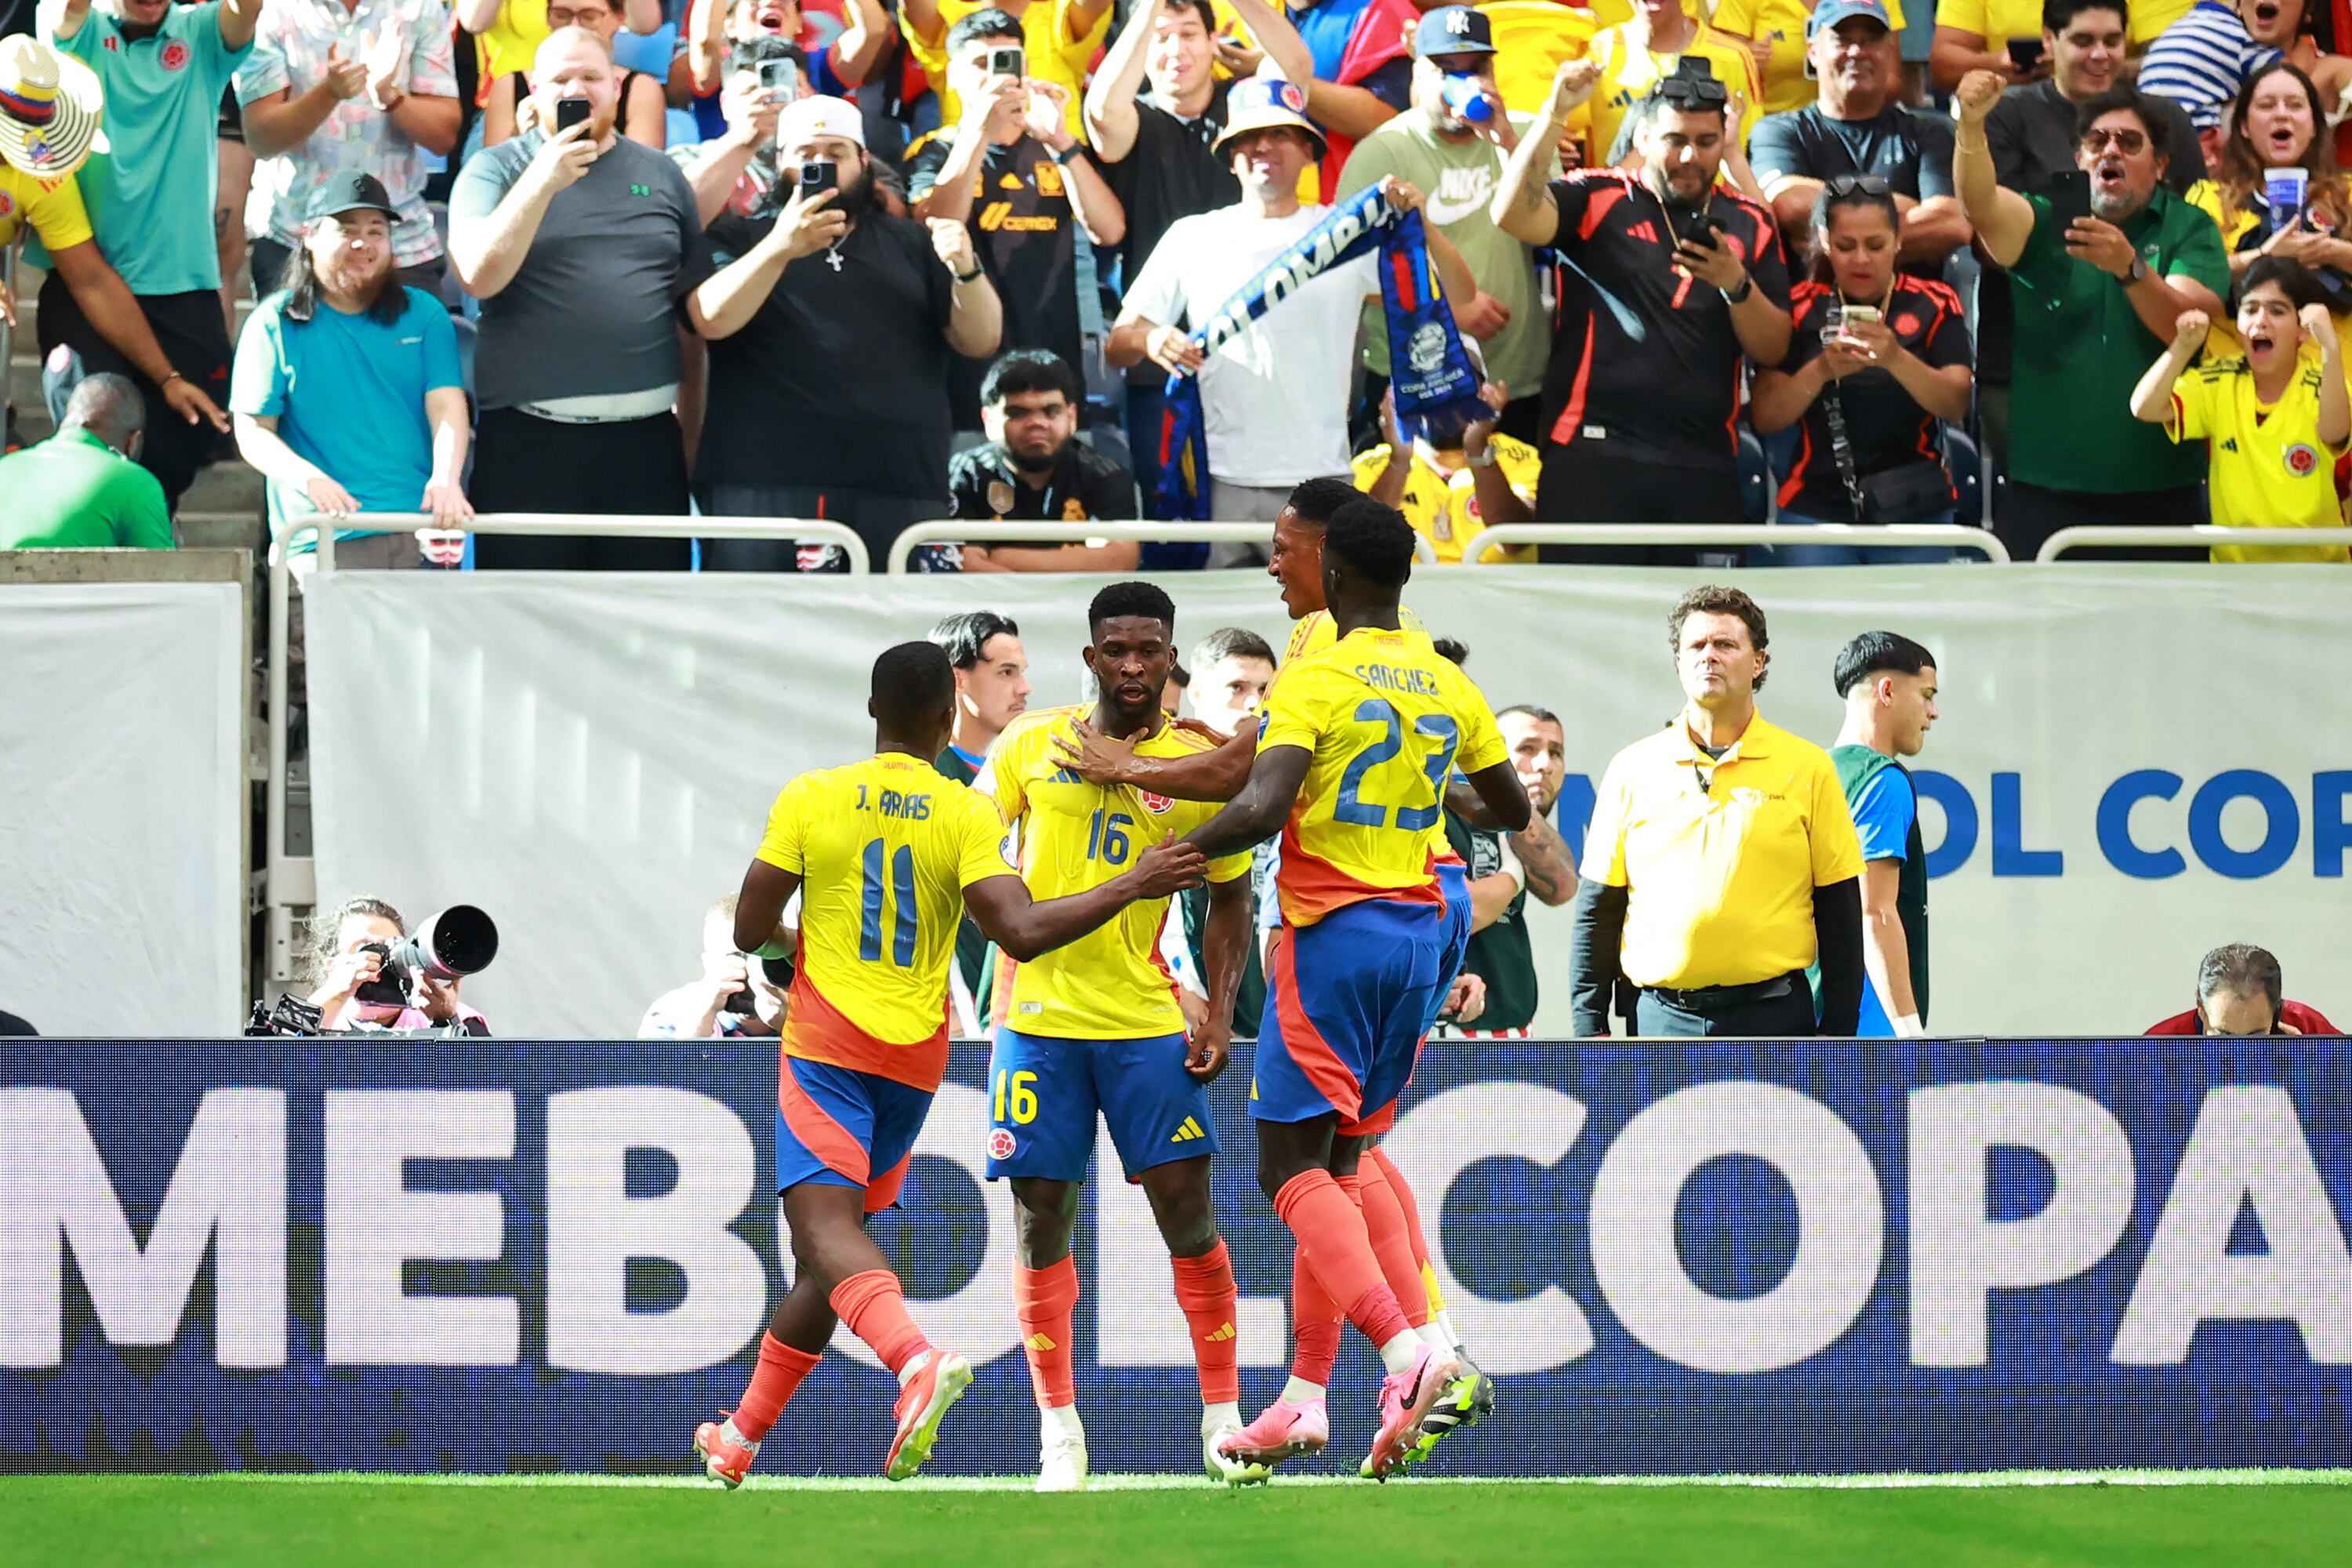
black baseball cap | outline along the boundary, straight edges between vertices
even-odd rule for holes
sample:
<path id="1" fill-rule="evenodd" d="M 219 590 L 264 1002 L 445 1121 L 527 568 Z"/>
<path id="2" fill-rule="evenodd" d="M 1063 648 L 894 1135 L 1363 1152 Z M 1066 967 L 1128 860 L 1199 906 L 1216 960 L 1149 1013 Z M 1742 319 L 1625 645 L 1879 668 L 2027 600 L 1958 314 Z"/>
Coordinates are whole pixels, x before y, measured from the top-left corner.
<path id="1" fill-rule="evenodd" d="M 360 209 L 374 209 L 396 219 L 399 213 L 383 183 L 374 176 L 362 171 L 336 174 L 312 193 L 306 210 L 306 220 L 315 220 Z"/>
<path id="2" fill-rule="evenodd" d="M 1480 53 L 1496 54 L 1489 17 L 1467 5 L 1448 5 L 1429 12 L 1420 19 L 1414 37 L 1414 53 L 1418 58 Z"/>

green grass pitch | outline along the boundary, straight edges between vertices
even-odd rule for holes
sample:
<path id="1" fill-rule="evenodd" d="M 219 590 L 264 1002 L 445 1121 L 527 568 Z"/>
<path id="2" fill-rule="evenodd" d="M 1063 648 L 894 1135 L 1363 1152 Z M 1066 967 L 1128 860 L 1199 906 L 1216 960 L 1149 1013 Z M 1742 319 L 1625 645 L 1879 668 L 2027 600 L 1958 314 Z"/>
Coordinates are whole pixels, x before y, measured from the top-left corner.
<path id="1" fill-rule="evenodd" d="M 47 1563 L 297 1564 L 589 1568 L 600 1564 L 942 1564 L 942 1568 L 1232 1563 L 1264 1568 L 1349 1568 L 1356 1563 L 1627 1565 L 1788 1563 L 1803 1568 L 2095 1564 L 2330 1564 L 2352 1562 L 2352 1472 L 1899 1479 L 1866 1484 L 1522 1482 L 1291 1482 L 1234 1494 L 1189 1479 L 1099 1477 L 1087 1496 L 1034 1498 L 1022 1481 L 810 1482 L 758 1479 L 733 1495 L 698 1484 L 562 1478 L 23 1477 L 0 1480 L 0 1560 L 18 1568 Z"/>

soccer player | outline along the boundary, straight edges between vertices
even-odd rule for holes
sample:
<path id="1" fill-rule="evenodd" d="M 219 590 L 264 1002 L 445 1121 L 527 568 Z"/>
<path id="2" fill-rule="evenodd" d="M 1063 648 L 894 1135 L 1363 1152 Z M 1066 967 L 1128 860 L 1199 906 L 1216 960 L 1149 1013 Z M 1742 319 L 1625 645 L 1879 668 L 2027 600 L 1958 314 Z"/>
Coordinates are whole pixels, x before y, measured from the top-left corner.
<path id="1" fill-rule="evenodd" d="M 1932 652 L 1913 639 L 1887 631 L 1868 631 L 1855 637 L 1839 653 L 1832 681 L 1847 710 L 1844 723 L 1830 752 L 1857 830 L 1864 863 L 1861 893 L 1865 976 L 1856 1037 L 1923 1037 L 1928 996 L 1927 879 L 1916 788 L 1902 759 L 1917 757 L 1937 716 L 1938 671 Z"/>
<path id="2" fill-rule="evenodd" d="M 1258 1128 L 1260 1184 L 1296 1237 L 1308 1283 L 1375 1343 L 1388 1373 L 1380 1394 L 1381 1426 L 1362 1471 L 1385 1479 L 1422 1440 L 1423 1421 L 1455 1382 L 1460 1362 L 1414 1331 L 1375 1250 L 1365 1212 L 1338 1181 L 1355 1172 L 1362 1141 L 1386 1131 L 1440 994 L 1444 904 L 1433 867 L 1447 782 L 1458 764 L 1489 813 L 1508 831 L 1524 829 L 1531 810 L 1483 695 L 1421 635 L 1401 629 L 1399 595 L 1412 571 L 1413 532 L 1397 510 L 1365 499 L 1337 508 L 1325 529 L 1321 573 L 1336 642 L 1284 670 L 1272 692 L 1249 781 L 1238 797 L 1187 839 L 1213 858 L 1281 830 L 1283 855 L 1276 883 L 1284 917 L 1269 968 L 1270 1003 L 1258 1047 L 1251 1107 Z M 1235 1458 L 1266 1463 L 1320 1447 L 1328 1436 L 1321 1409 L 1278 1400 L 1229 1446 Z"/>
<path id="3" fill-rule="evenodd" d="M 735 1411 L 696 1430 L 694 1447 L 710 1478 L 738 1487 L 782 1408 L 817 1363 L 839 1320 L 870 1346 L 901 1383 L 885 1475 L 903 1480 L 927 1461 L 942 1417 L 972 1377 L 964 1358 L 932 1347 L 907 1312 L 899 1281 L 864 1228 L 866 1216 L 894 1203 L 947 1060 L 946 981 L 958 922 L 967 907 L 991 938 L 1024 962 L 1084 936 L 1138 899 L 1160 900 L 1197 880 L 1204 861 L 1195 850 L 1169 842 L 1143 848 L 1123 872 L 1065 899 L 1037 902 L 1002 855 L 1003 825 L 989 802 L 931 768 L 951 726 L 956 688 L 946 654 L 927 641 L 893 647 L 875 662 L 869 711 L 876 721 L 876 755 L 859 763 L 803 774 L 782 788 L 739 896 L 733 938 L 747 952 L 797 959 L 782 1050 L 775 1174 L 795 1259 L 793 1286 L 772 1315 L 752 1378 Z M 780 918 L 795 889 L 803 895 L 798 934 L 788 948 Z"/>
<path id="4" fill-rule="evenodd" d="M 988 1175 L 1011 1181 L 1019 1254 L 1013 1291 L 1042 1426 L 1039 1491 L 1083 1490 L 1088 1466 L 1073 1382 L 1073 1310 L 1079 1287 L 1070 1251 L 1071 1232 L 1099 1117 L 1108 1126 L 1128 1178 L 1139 1182 L 1173 1260 L 1176 1298 L 1191 1329 L 1202 1389 L 1203 1459 L 1210 1475 L 1234 1484 L 1265 1479 L 1265 1469 L 1231 1458 L 1219 1445 L 1241 1432 L 1234 1277 L 1212 1207 L 1209 1165 L 1219 1145 L 1205 1088 L 1226 1066 L 1234 1006 L 1252 929 L 1247 848 L 1210 863 L 1204 956 L 1210 1006 L 1190 1035 L 1158 951 L 1167 901 L 1137 901 L 1092 934 L 1034 961 L 1002 964 L 997 978 Z M 1175 657 L 1173 603 L 1157 585 L 1129 581 L 1104 588 L 1091 603 L 1086 661 L 1097 689 L 1092 703 L 1029 713 L 1007 727 L 974 784 L 1020 832 L 1022 877 L 1034 897 L 1080 892 L 1117 877 L 1139 843 L 1206 824 L 1217 808 L 1124 787 L 1088 784 L 1061 764 L 1052 742 L 1083 721 L 1150 755 L 1192 753 L 1215 743 L 1170 722 L 1160 697 Z"/>

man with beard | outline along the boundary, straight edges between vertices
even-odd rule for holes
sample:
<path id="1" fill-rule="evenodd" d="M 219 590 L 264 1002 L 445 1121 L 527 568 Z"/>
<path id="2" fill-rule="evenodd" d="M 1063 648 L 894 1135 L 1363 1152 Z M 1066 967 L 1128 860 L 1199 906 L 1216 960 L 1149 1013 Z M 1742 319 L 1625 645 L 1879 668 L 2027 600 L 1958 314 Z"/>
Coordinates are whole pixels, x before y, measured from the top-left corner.
<path id="1" fill-rule="evenodd" d="M 950 463 L 950 510 L 963 520 L 1070 521 L 1132 519 L 1138 515 L 1132 473 L 1076 438 L 1082 393 L 1076 372 L 1056 354 L 1031 348 L 1006 354 L 991 368 L 981 392 L 982 416 L 988 442 L 958 454 Z M 1036 545 L 964 544 L 961 561 L 964 571 L 1132 571 L 1140 547 L 1131 540 Z"/>
<path id="2" fill-rule="evenodd" d="M 240 455 L 264 475 L 273 536 L 293 521 L 317 513 L 430 511 L 439 528 L 459 527 L 473 514 L 459 483 L 469 437 L 468 411 L 453 327 L 437 298 L 396 280 L 391 231 L 399 209 L 383 184 L 369 174 L 345 174 L 319 188 L 281 289 L 257 303 L 246 323 L 234 363 L 230 403 Z M 337 532 L 338 560 L 343 564 L 415 565 L 420 556 L 414 535 Z"/>
<path id="3" fill-rule="evenodd" d="M 878 563 L 900 531 L 948 506 L 949 371 L 953 354 L 992 354 L 1002 331 L 1001 303 L 974 255 L 970 231 L 961 221 L 900 219 L 879 207 L 861 115 L 845 100 L 819 95 L 793 102 L 778 120 L 777 145 L 793 196 L 775 216 L 723 215 L 709 230 L 719 269 L 690 296 L 688 310 L 698 331 L 711 342 L 709 405 L 697 479 L 703 510 L 713 515 L 821 517 L 858 531 Z M 705 566 L 736 570 L 793 570 L 796 555 L 790 543 L 728 542 L 706 550 Z"/>
<path id="4" fill-rule="evenodd" d="M 663 154 L 618 134 L 620 79 L 604 38 L 573 26 L 552 34 L 533 60 L 535 128 L 478 154 L 461 172 L 451 197 L 450 258 L 465 291 L 484 301 L 477 363 L 480 415 L 474 493 L 483 510 L 677 516 L 688 510 L 685 448 L 674 408 L 682 374 L 673 306 L 709 271 L 695 196 L 683 173 Z M 689 552 L 684 539 L 487 537 L 477 544 L 477 565 L 515 568 L 623 570 L 684 568 Z"/>
<path id="5" fill-rule="evenodd" d="M 1754 132 L 1748 157 L 1792 251 L 1809 246 L 1816 202 L 1825 183 L 1840 175 L 1876 175 L 1887 182 L 1900 215 L 1898 260 L 1907 270 L 1939 276 L 1944 261 L 1970 237 L 1950 183 L 1952 132 L 1945 118 L 1915 113 L 1899 102 L 1900 64 L 1893 24 L 1882 0 L 1824 0 L 1808 21 L 1808 59 L 1818 79 L 1818 102 L 1797 110 L 1764 117 Z"/>
<path id="6" fill-rule="evenodd" d="M 2018 318 L 2032 327 L 2017 334 L 2011 395 L 2010 485 L 1995 527 L 2014 557 L 2028 560 L 2057 529 L 2076 524 L 2196 523 L 2203 520 L 2203 455 L 2132 417 L 2132 391 L 2144 371 L 2170 341 L 2184 311 L 2220 312 L 2231 279 L 2218 231 L 2210 218 L 2161 186 L 2172 153 L 2169 119 L 2130 88 L 2110 89 L 2078 107 L 2075 164 L 2089 179 L 2089 214 L 2063 218 L 2050 195 L 2023 194 L 2000 185 L 1984 124 L 2003 87 L 2000 76 L 1979 70 L 1960 82 L 1955 174 L 1962 206 L 1991 261 L 2007 268 Z"/>

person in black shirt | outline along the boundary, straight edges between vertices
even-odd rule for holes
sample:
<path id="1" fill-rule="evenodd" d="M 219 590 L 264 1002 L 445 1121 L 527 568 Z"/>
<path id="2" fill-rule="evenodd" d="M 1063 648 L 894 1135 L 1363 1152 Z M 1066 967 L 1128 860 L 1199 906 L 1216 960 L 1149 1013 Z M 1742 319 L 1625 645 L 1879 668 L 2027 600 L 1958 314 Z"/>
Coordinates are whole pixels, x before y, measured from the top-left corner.
<path id="1" fill-rule="evenodd" d="M 1058 356 L 1038 350 L 1016 350 L 995 362 L 982 389 L 982 420 L 989 442 L 957 454 L 950 465 L 950 510 L 957 518 L 1025 521 L 1133 520 L 1137 515 L 1134 479 L 1128 469 L 1076 439 L 1082 389 L 1076 373 Z M 1140 550 L 1133 540 L 1090 544 L 1075 541 L 1062 545 L 965 544 L 961 552 L 965 571 L 1133 571 Z"/>
<path id="2" fill-rule="evenodd" d="M 1135 0 L 1127 23 L 1105 56 L 1087 92 L 1084 111 L 1095 159 L 1104 167 L 1125 211 L 1125 235 L 1119 255 L 1119 289 L 1136 278 L 1162 237 L 1178 219 L 1234 205 L 1242 198 L 1238 180 L 1214 150 L 1225 121 L 1226 82 L 1218 79 L 1217 21 L 1210 0 Z M 1156 496 L 1164 369 L 1147 361 L 1127 371 L 1126 428 L 1147 505 Z M 1313 58 L 1291 23 L 1261 0 L 1234 0 L 1234 12 L 1287 80 L 1303 83 L 1313 76 Z M 1137 93 L 1148 79 L 1149 95 Z"/>
<path id="3" fill-rule="evenodd" d="M 1824 182 L 1840 174 L 1874 174 L 1888 182 L 1900 215 L 1901 261 L 1906 268 L 1932 277 L 1970 237 L 1970 226 L 1959 210 L 1951 174 L 1953 133 L 1948 119 L 1916 114 L 1897 101 L 1901 63 L 1888 14 L 1879 0 L 1823 0 L 1808 20 L 1808 58 L 1818 78 L 1818 101 L 1800 110 L 1766 116 L 1753 129 L 1748 160 L 1769 200 L 1790 252 L 1801 252 L 1811 237 L 1815 203 Z"/>
<path id="4" fill-rule="evenodd" d="M 1092 241 L 1113 246 L 1123 237 L 1125 218 L 1119 202 L 1067 126 L 1067 89 L 1049 80 L 990 73 L 991 54 L 1023 48 L 1022 24 L 1001 10 L 976 10 L 957 22 L 948 34 L 950 83 L 963 106 L 961 122 L 921 137 L 908 152 L 908 192 L 918 216 L 968 224 L 978 256 L 1004 304 L 1003 346 L 1049 350 L 1077 368 L 1084 361 L 1073 213 Z M 977 429 L 983 361 L 968 359 L 955 365 L 950 391 L 958 429 Z"/>
<path id="5" fill-rule="evenodd" d="M 1556 247 L 1558 299 L 1552 352 L 1544 390 L 1542 467 L 1535 513 L 1551 521 L 1729 522 L 1742 518 L 1736 424 L 1744 359 L 1774 365 L 1785 356 L 1790 335 L 1787 262 L 1769 210 L 1717 184 L 1726 145 L 1727 93 L 1701 60 L 1688 57 L 1636 109 L 1637 168 L 1577 171 L 1547 185 L 1540 175 L 1570 112 L 1590 96 L 1599 78 L 1594 62 L 1572 59 L 1559 67 L 1541 113 L 1508 160 L 1491 208 L 1497 225 L 1528 245 Z M 1544 560 L 1647 563 L 1692 560 L 1692 552 L 1545 546 Z"/>
<path id="6" fill-rule="evenodd" d="M 1801 423 L 1797 458 L 1778 499 L 1785 521 L 1949 522 L 1954 500 L 1941 455 L 1940 425 L 1965 418 L 1971 391 L 1968 337 L 1959 298 L 1948 285 L 1896 270 L 1898 209 L 1885 182 L 1874 176 L 1840 175 L 1822 188 L 1815 224 L 1816 279 L 1794 289 L 1794 341 L 1785 364 L 1757 375 L 1751 416 L 1758 430 L 1768 435 Z M 1949 559 L 1947 549 L 1833 545 L 1774 547 L 1779 564 L 1912 563 Z M 1898 515 L 1882 515 L 1899 477 L 1912 480 L 1912 504 Z M 1855 493 L 1873 479 L 1882 487 L 1876 499 Z M 1848 450 L 1842 460 L 1835 447 L 1842 424 Z"/>
<path id="7" fill-rule="evenodd" d="M 856 106 L 822 95 L 794 101 L 778 120 L 780 165 L 797 184 L 778 216 L 721 215 L 707 231 L 719 270 L 688 297 L 694 328 L 710 342 L 709 402 L 695 480 L 704 511 L 715 515 L 823 518 L 845 522 L 864 538 L 877 563 L 905 527 L 942 514 L 948 502 L 948 373 L 952 353 L 987 355 L 997 348 L 1002 323 L 999 301 L 961 222 L 919 223 L 881 210 Z M 789 542 L 710 542 L 704 565 L 716 570 L 793 570 L 799 556 Z M 807 190 L 812 178 L 838 180 L 837 189 Z"/>

